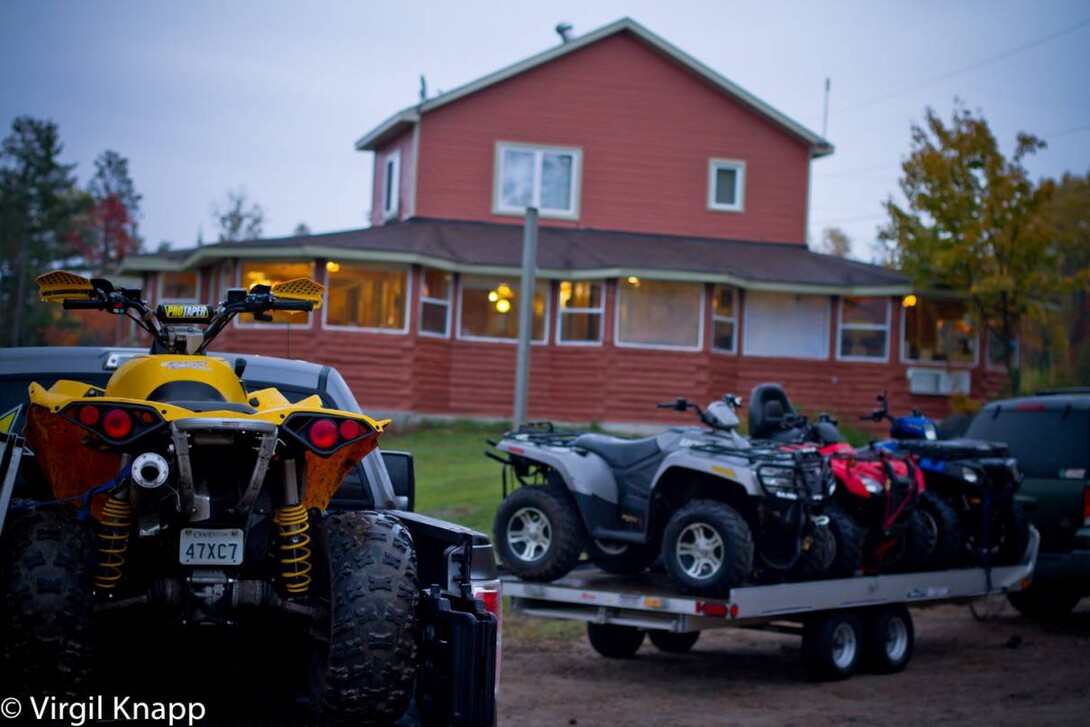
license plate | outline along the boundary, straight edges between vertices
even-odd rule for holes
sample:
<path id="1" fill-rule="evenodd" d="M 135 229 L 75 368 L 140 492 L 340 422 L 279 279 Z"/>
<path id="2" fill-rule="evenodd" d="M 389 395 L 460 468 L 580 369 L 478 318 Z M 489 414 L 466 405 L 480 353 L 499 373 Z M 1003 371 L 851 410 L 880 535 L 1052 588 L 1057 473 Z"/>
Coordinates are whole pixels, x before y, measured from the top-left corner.
<path id="1" fill-rule="evenodd" d="M 179 556 L 180 563 L 187 565 L 240 565 L 243 561 L 243 532 L 239 529 L 205 529 L 187 528 L 180 531 Z"/>

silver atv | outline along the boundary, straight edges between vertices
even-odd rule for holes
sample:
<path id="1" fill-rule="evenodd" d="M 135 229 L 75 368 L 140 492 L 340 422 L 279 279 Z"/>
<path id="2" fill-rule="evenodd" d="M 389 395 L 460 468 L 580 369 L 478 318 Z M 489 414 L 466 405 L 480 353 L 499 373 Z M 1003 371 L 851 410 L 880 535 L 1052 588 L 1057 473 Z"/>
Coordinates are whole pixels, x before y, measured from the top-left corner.
<path id="1" fill-rule="evenodd" d="M 544 421 L 505 434 L 488 455 L 504 464 L 502 500 L 493 527 L 501 561 L 521 579 L 550 582 L 567 574 L 584 554 L 606 571 L 623 574 L 639 572 L 661 557 L 666 571 L 682 590 L 704 596 L 724 596 L 730 588 L 752 579 L 768 582 L 851 576 L 860 565 L 862 533 L 840 510 L 823 511 L 835 485 L 823 456 L 812 446 L 754 445 L 737 433 L 739 398 L 729 394 L 703 410 L 682 398 L 658 407 L 697 412 L 702 426 L 673 427 L 649 438 L 631 440 L 598 434 L 558 430 Z"/>

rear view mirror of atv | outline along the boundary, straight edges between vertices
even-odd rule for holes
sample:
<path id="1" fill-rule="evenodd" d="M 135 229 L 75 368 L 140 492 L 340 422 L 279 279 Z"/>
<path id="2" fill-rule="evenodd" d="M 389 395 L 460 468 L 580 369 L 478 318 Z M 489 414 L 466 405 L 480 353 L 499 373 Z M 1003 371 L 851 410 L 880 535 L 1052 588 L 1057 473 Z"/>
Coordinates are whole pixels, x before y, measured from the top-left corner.
<path id="1" fill-rule="evenodd" d="M 389 451 L 382 450 L 382 454 L 384 463 L 388 471 L 397 501 L 397 508 L 408 511 L 414 511 L 415 503 L 415 478 L 414 463 L 412 454 L 407 452 Z"/>

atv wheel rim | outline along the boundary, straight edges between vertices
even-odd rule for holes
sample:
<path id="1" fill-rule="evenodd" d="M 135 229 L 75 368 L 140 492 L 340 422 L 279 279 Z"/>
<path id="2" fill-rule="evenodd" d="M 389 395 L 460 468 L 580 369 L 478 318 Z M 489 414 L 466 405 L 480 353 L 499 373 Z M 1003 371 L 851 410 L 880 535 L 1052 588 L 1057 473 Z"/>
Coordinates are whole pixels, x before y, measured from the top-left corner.
<path id="1" fill-rule="evenodd" d="M 552 541 L 551 524 L 547 517 L 540 509 L 532 507 L 524 507 L 514 513 L 508 522 L 507 537 L 507 544 L 512 553 L 520 560 L 527 563 L 540 560 L 548 550 Z"/>
<path id="2" fill-rule="evenodd" d="M 715 529 L 704 523 L 693 523 L 682 530 L 676 542 L 676 557 L 686 575 L 697 580 L 705 580 L 715 577 L 720 571 L 724 562 L 724 541 Z"/>
<path id="3" fill-rule="evenodd" d="M 619 543 L 615 541 L 606 541 L 595 539 L 594 544 L 603 555 L 610 556 L 618 556 L 622 555 L 628 550 L 628 543 Z"/>
<path id="4" fill-rule="evenodd" d="M 885 651 L 887 659 L 890 663 L 899 663 L 906 653 L 908 645 L 908 636 L 907 627 L 904 621 L 900 618 L 892 618 L 889 622 L 887 626 L 885 645 Z"/>
<path id="5" fill-rule="evenodd" d="M 924 525 L 924 529 L 926 540 L 926 553 L 929 555 L 933 553 L 938 544 L 939 536 L 939 526 L 932 514 L 922 509 L 920 511 Z"/>
<path id="6" fill-rule="evenodd" d="M 840 623 L 834 630 L 832 636 L 832 647 L 831 654 L 833 662 L 838 669 L 843 671 L 849 669 L 854 662 L 858 645 L 856 633 L 849 623 Z"/>

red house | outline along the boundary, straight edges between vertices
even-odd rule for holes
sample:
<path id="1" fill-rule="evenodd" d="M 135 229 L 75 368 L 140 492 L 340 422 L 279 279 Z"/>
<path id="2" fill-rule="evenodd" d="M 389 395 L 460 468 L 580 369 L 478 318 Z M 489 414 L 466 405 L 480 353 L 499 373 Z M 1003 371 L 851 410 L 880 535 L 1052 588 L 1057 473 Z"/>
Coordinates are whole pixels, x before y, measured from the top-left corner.
<path id="1" fill-rule="evenodd" d="M 125 270 L 144 273 L 153 298 L 178 301 L 210 298 L 227 287 L 312 275 L 329 288 L 328 305 L 305 319 L 267 324 L 239 320 L 220 340 L 223 349 L 309 358 L 338 366 L 368 409 L 429 415 L 506 417 L 512 409 L 522 227 L 526 207 L 535 206 L 541 215 L 529 406 L 530 417 L 611 423 L 661 420 L 653 403 L 683 395 L 701 402 L 777 379 L 805 410 L 825 409 L 846 415 L 869 410 L 876 394 L 888 388 L 898 410 L 916 404 L 936 417 L 947 413 L 947 395 L 957 390 L 977 396 L 995 392 L 1002 379 L 960 301 L 916 297 L 902 276 L 878 267 L 809 252 L 805 245 L 811 160 L 833 152 L 825 141 L 632 20 L 626 18 L 395 114 L 361 137 L 355 148 L 375 155 L 371 227 L 338 233 L 205 246 L 190 251 L 128 258 Z"/>

